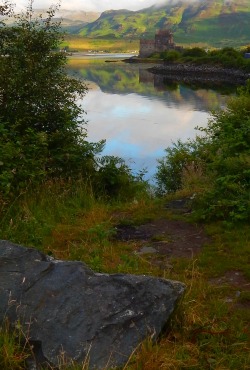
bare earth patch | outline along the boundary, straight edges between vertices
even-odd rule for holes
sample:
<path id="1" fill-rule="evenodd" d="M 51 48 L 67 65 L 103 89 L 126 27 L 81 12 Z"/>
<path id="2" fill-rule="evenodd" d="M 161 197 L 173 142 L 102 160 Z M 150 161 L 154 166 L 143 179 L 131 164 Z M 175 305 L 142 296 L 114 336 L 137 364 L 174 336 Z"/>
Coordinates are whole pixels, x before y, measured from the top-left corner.
<path id="1" fill-rule="evenodd" d="M 222 286 L 223 285 L 230 286 L 246 291 L 250 291 L 250 283 L 244 276 L 241 271 L 233 270 L 229 271 L 227 271 L 223 276 L 215 278 L 209 280 L 210 283 L 214 285 L 218 285 Z"/>
<path id="2" fill-rule="evenodd" d="M 234 303 L 235 307 L 241 308 L 250 309 L 250 302 L 249 298 L 241 300 L 242 295 L 246 292 L 250 292 L 250 282 L 246 279 L 241 271 L 237 270 L 231 270 L 226 272 L 223 276 L 215 278 L 209 279 L 209 283 L 213 285 L 222 286 L 227 286 L 232 288 L 235 290 L 234 295 L 227 298 L 226 302 L 229 303 Z"/>
<path id="3" fill-rule="evenodd" d="M 117 229 L 116 239 L 124 241 L 141 241 L 141 248 L 137 251 L 140 253 L 150 253 L 148 252 L 157 253 L 171 257 L 180 257 L 191 258 L 201 250 L 202 246 L 211 241 L 202 228 L 202 227 L 193 225 L 183 221 L 179 221 L 163 219 L 159 219 L 143 225 L 137 226 L 118 225 L 116 229 Z"/>
<path id="4" fill-rule="evenodd" d="M 172 269 L 171 261 L 171 257 L 178 258 L 192 258 L 200 252 L 203 246 L 212 242 L 211 238 L 207 236 L 204 230 L 201 226 L 196 225 L 180 220 L 170 220 L 166 218 L 161 218 L 138 226 L 119 224 L 116 227 L 116 239 L 126 242 L 131 242 L 136 241 L 137 248 L 136 253 L 139 255 L 150 255 L 150 262 L 164 269 Z M 210 279 L 209 283 L 220 287 L 227 286 L 233 289 L 232 296 L 226 298 L 226 302 L 233 303 L 235 307 L 250 309 L 250 300 L 241 298 L 243 294 L 250 292 L 250 283 L 240 270 L 229 270 L 222 276 Z M 191 212 L 186 200 L 173 201 L 166 208 L 176 213 L 183 214 Z M 123 215 L 119 215 L 117 219 L 124 219 Z"/>

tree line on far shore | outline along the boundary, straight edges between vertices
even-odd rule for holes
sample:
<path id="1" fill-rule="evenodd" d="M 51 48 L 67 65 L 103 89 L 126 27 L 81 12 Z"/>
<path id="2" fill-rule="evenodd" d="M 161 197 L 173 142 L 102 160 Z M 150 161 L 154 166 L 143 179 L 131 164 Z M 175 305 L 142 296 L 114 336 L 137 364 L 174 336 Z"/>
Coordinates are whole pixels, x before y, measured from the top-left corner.
<path id="1" fill-rule="evenodd" d="M 204 64 L 207 65 L 214 65 L 226 68 L 231 68 L 240 69 L 250 73 L 250 60 L 247 56 L 250 52 L 250 46 L 247 47 L 237 50 L 231 47 L 225 47 L 221 49 L 206 50 L 202 48 L 198 47 L 189 48 L 185 48 L 178 50 L 170 50 L 159 53 L 153 53 L 149 58 L 156 59 L 161 59 L 166 62 L 175 63 L 190 63 L 200 65 Z"/>

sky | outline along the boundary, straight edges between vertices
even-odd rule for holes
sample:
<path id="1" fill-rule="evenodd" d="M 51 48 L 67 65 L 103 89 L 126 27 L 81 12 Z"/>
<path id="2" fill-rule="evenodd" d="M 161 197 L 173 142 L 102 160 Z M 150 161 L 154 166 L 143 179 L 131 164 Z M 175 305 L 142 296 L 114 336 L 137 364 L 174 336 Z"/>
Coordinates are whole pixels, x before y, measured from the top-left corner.
<path id="1" fill-rule="evenodd" d="M 115 9 L 122 9 L 137 10 L 145 8 L 155 4 L 159 4 L 166 1 L 162 0 L 61 0 L 61 8 L 69 10 L 77 10 L 92 11 L 101 12 L 106 10 Z M 33 9 L 47 9 L 53 4 L 58 2 L 55 0 L 33 0 Z M 15 2 L 18 8 L 26 6 L 29 2 L 29 0 L 16 0 Z"/>

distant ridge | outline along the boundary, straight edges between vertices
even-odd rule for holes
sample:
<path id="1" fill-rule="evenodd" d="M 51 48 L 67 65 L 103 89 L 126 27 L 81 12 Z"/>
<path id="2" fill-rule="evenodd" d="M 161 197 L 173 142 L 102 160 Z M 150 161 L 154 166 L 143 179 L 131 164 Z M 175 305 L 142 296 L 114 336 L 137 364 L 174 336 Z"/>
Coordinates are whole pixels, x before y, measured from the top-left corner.
<path id="1" fill-rule="evenodd" d="M 170 0 L 160 6 L 152 6 L 148 8 L 137 11 L 122 10 L 109 10 L 102 13 L 99 18 L 83 26 L 79 33 L 83 36 L 94 38 L 112 38 L 116 39 L 123 38 L 131 38 L 152 37 L 157 29 L 162 28 L 171 28 L 174 32 L 176 42 L 185 44 L 196 43 L 217 46 L 237 46 L 250 44 L 250 0 L 218 0 L 174 1 Z"/>
<path id="2" fill-rule="evenodd" d="M 60 21 L 61 21 L 61 23 L 62 29 L 70 33 L 75 34 L 79 33 L 82 28 L 83 27 L 89 23 L 93 22 L 100 17 L 101 13 L 99 12 L 93 12 L 78 10 L 74 10 L 60 9 L 56 14 L 55 18 L 53 19 Z M 34 17 L 38 17 L 42 14 L 43 17 L 47 17 L 46 16 L 47 9 L 34 9 Z"/>
<path id="3" fill-rule="evenodd" d="M 76 10 L 60 9 L 57 13 L 56 11 L 56 16 L 57 18 L 68 19 L 73 22 L 74 21 L 78 21 L 82 22 L 87 23 L 93 22 L 100 17 L 101 13 L 99 12 L 92 12 L 80 10 Z M 44 16 L 46 16 L 47 9 L 34 9 L 34 15 L 35 17 L 40 15 L 41 14 Z"/>

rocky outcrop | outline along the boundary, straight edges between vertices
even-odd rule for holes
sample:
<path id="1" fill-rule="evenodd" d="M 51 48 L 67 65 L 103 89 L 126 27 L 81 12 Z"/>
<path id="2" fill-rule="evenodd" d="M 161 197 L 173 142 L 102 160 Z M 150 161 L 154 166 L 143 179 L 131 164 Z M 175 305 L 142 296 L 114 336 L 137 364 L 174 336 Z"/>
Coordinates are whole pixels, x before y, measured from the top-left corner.
<path id="1" fill-rule="evenodd" d="M 25 333 L 37 352 L 44 361 L 58 366 L 62 352 L 65 358 L 72 359 L 81 362 L 88 358 L 90 369 L 100 369 L 124 365 L 131 354 L 148 335 L 156 339 L 167 323 L 185 289 L 184 285 L 179 282 L 142 276 L 119 274 L 103 274 L 95 273 L 82 262 L 66 262 L 53 259 L 32 248 L 27 248 L 5 241 L 0 241 L 0 321 L 7 317 L 13 325 L 19 320 Z"/>
<path id="2" fill-rule="evenodd" d="M 163 75 L 170 80 L 178 81 L 191 82 L 224 82 L 236 84 L 244 84 L 250 77 L 250 73 L 245 72 L 242 70 L 231 68 L 225 68 L 217 66 L 209 65 L 183 64 L 184 63 L 166 63 L 162 65 L 157 65 L 153 67 L 148 69 L 151 73 Z"/>

